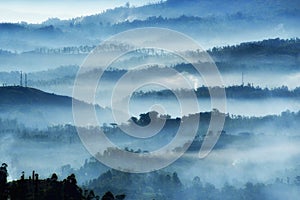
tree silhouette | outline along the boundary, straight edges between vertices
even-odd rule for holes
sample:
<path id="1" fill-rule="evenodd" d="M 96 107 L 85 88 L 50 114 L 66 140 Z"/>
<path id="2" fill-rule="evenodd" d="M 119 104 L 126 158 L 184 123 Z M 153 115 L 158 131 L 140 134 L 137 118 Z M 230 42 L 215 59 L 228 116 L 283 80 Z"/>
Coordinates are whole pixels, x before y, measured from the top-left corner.
<path id="1" fill-rule="evenodd" d="M 0 168 L 0 199 L 6 199 L 7 195 L 7 175 L 8 177 L 7 166 L 9 166 L 5 163 L 3 163 Z"/>
<path id="2" fill-rule="evenodd" d="M 79 200 L 81 199 L 81 195 L 82 191 L 76 184 L 77 184 L 77 182 L 76 178 L 74 174 L 70 174 L 72 175 L 68 176 L 66 180 L 64 180 L 64 199 L 71 200 Z"/>
<path id="3" fill-rule="evenodd" d="M 103 195 L 102 200 L 114 200 L 115 199 L 113 194 L 109 191 L 107 192 L 106 192 L 104 196 Z"/>

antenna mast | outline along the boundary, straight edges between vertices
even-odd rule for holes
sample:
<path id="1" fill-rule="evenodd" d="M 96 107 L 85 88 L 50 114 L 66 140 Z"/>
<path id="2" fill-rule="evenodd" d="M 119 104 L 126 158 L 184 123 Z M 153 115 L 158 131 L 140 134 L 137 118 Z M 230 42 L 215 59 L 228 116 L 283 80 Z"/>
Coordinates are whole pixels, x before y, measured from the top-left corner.
<path id="1" fill-rule="evenodd" d="M 22 87 L 23 86 L 23 82 L 22 77 L 23 79 L 22 71 L 20 71 L 20 86 Z"/>

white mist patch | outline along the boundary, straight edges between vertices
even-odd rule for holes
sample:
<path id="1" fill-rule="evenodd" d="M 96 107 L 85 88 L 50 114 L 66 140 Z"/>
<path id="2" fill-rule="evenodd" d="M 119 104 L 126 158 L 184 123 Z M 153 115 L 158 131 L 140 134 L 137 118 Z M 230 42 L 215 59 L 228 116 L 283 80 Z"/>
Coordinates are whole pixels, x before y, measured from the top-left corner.
<path id="1" fill-rule="evenodd" d="M 24 171 L 27 179 L 31 174 L 32 170 L 34 170 L 43 178 L 48 178 L 53 172 L 60 173 L 60 168 L 64 165 L 71 164 L 72 167 L 78 168 L 85 162 L 83 161 L 91 156 L 86 151 L 81 143 L 77 143 L 69 144 L 63 143 L 34 141 L 15 138 L 13 135 L 8 135 L 0 138 L 1 145 L 0 148 L 0 161 L 8 163 L 8 171 L 9 175 L 8 180 L 19 179 L 22 171 Z"/>
<path id="2" fill-rule="evenodd" d="M 223 149 L 214 149 L 209 156 L 202 160 L 197 160 L 197 153 L 191 155 L 195 163 L 190 166 L 180 166 L 186 169 L 181 172 L 186 179 L 188 176 L 190 181 L 191 176 L 199 176 L 203 182 L 207 182 L 212 183 L 221 188 L 226 183 L 227 183 L 240 187 L 249 181 L 254 183 L 259 182 L 266 183 L 270 183 L 274 182 L 276 177 L 283 175 L 286 169 L 289 169 L 300 164 L 299 160 L 300 156 L 300 151 L 299 147 L 300 143 L 300 139 L 295 137 L 290 139 L 282 136 L 261 136 L 249 140 L 245 140 L 234 143 Z"/>

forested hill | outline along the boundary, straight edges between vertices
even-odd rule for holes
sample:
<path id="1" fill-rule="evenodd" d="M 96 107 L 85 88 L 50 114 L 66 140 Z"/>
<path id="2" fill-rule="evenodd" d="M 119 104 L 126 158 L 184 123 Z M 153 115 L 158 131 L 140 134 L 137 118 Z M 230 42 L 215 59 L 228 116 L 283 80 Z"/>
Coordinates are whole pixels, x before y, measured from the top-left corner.
<path id="1" fill-rule="evenodd" d="M 37 69 L 32 72 L 28 73 L 30 86 L 35 86 L 67 83 L 71 83 L 75 76 L 83 59 L 89 52 L 93 50 L 94 46 L 65 46 L 67 47 L 56 48 L 44 47 L 18 52 L 9 51 L 0 47 L 0 57 L 1 61 L 0 66 L 4 71 L 0 72 L 0 83 L 14 84 L 20 75 L 16 66 L 23 66 L 29 69 Z M 241 43 L 236 45 L 215 47 L 207 50 L 215 62 L 218 68 L 222 72 L 236 72 L 241 71 L 246 72 L 250 71 L 257 72 L 264 71 L 284 73 L 300 72 L 300 38 L 294 38 L 288 39 L 272 38 L 264 40 Z M 118 76 L 123 75 L 126 71 L 116 71 L 113 69 L 119 66 L 118 70 L 129 65 L 141 62 L 141 56 L 144 60 L 162 57 L 160 54 L 151 54 L 145 50 L 133 53 L 122 62 L 113 67 L 108 77 L 113 76 Z M 192 65 L 178 60 L 174 59 L 174 55 L 170 54 L 166 65 L 172 64 L 177 71 L 181 72 L 183 71 L 192 73 L 196 73 Z M 185 54 L 196 59 L 199 57 L 199 51 L 186 51 Z M 124 48 L 124 46 L 115 46 L 115 51 L 120 48 Z M 52 66 L 58 66 L 55 68 Z"/>
<path id="2" fill-rule="evenodd" d="M 0 87 L 0 94 L 1 98 L 0 101 L 0 105 L 48 105 L 67 106 L 71 106 L 72 102 L 72 98 L 70 97 L 47 93 L 37 89 L 28 87 L 12 86 L 9 86 L 5 87 Z"/>
<path id="3" fill-rule="evenodd" d="M 220 47 L 216 47 L 212 48 L 209 52 L 216 56 L 225 56 L 232 55 L 230 56 L 252 55 L 259 55 L 263 54 L 274 55 L 284 55 L 299 56 L 300 50 L 300 39 L 298 38 L 288 39 L 286 40 L 278 38 L 274 38 L 276 39 L 271 39 L 259 41 L 247 42 L 241 43 L 237 45 Z"/>
<path id="4" fill-rule="evenodd" d="M 94 106 L 93 104 L 89 104 L 82 101 L 77 100 L 70 97 L 47 93 L 37 89 L 28 87 L 16 86 L 7 86 L 5 87 L 0 87 L 0 108 L 1 110 L 0 117 L 5 118 L 11 119 L 15 119 L 19 122 L 23 122 L 26 121 L 27 126 L 42 127 L 46 127 L 52 124 L 73 124 L 72 101 L 75 102 L 79 109 L 85 110 L 90 106 Z M 102 108 L 98 105 L 95 105 L 95 109 L 97 113 L 103 115 L 107 116 L 107 109 Z"/>

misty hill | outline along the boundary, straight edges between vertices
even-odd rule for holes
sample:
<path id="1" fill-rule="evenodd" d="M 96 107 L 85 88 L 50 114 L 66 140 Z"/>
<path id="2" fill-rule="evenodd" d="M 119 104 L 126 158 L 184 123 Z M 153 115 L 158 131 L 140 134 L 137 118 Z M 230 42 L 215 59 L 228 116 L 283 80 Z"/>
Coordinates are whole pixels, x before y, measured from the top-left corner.
<path id="1" fill-rule="evenodd" d="M 21 74 L 17 70 L 21 64 L 28 71 L 34 70 L 34 72 L 28 73 L 29 81 L 29 85 L 37 87 L 46 85 L 65 84 L 72 84 L 80 65 L 88 53 L 92 50 L 94 46 L 72 46 L 74 47 L 51 48 L 42 48 L 20 53 L 16 53 L 4 50 L 0 50 L 0 58 L 1 60 L 0 67 L 7 72 L 0 72 L 0 83 L 15 84 Z M 300 57 L 300 38 L 285 39 L 275 38 L 264 40 L 240 43 L 238 45 L 215 47 L 207 51 L 213 58 L 221 72 L 253 71 L 264 70 L 272 72 L 288 73 L 299 71 Z M 162 56 L 158 54 L 152 55 L 146 52 L 137 52 L 129 55 L 124 59 L 114 64 L 107 75 L 107 80 L 113 77 L 121 77 L 126 71 L 113 69 L 116 68 L 124 68 L 128 66 L 138 65 L 139 63 L 147 61 L 147 59 L 160 59 L 167 65 L 172 65 L 177 71 L 182 72 L 196 73 L 192 65 L 185 63 L 178 63 L 178 59 L 172 57 L 172 55 Z M 184 52 L 188 57 L 199 57 L 199 52 L 192 51 Z M 114 48 L 122 48 L 122 46 L 117 46 Z M 40 71 L 36 71 L 37 67 Z"/>
<path id="2" fill-rule="evenodd" d="M 21 123 L 26 122 L 26 125 L 36 127 L 43 127 L 48 126 L 54 124 L 73 124 L 72 105 L 72 101 L 74 100 L 81 109 L 84 109 L 88 107 L 93 105 L 74 99 L 70 97 L 47 93 L 40 90 L 34 88 L 15 86 L 10 86 L 6 87 L 0 87 L 0 97 L 1 95 L 0 104 L 1 112 L 0 116 L 4 119 L 15 119 Z M 95 107 L 98 114 L 103 114 L 108 111 L 97 105 Z"/>
<path id="3" fill-rule="evenodd" d="M 299 194 L 300 176 L 292 176 L 290 181 L 288 182 L 284 179 L 279 179 L 277 174 L 270 183 L 255 183 L 249 182 L 238 187 L 227 183 L 219 187 L 206 181 L 203 175 L 196 176 L 187 178 L 176 171 L 172 173 L 161 170 L 145 174 L 124 173 L 114 170 L 108 170 L 107 172 L 103 173 L 97 178 L 89 182 L 88 187 L 93 189 L 96 193 L 103 193 L 109 189 L 111 192 L 124 192 L 129 199 L 134 200 L 146 199 L 167 200 L 180 200 L 184 199 L 195 200 L 202 199 L 221 200 L 225 199 L 238 200 L 243 199 L 252 200 L 265 199 L 269 200 L 274 199 L 293 199 L 297 198 Z M 189 166 L 185 167 L 189 169 Z"/>
<path id="4" fill-rule="evenodd" d="M 50 19 L 41 24 L 33 24 L 21 23 L 17 24 L 7 23 L 0 24 L 0 48 L 11 50 L 29 50 L 33 48 L 48 47 L 56 47 L 80 45 L 96 45 L 102 40 L 113 34 L 133 28 L 137 28 L 153 26 L 159 27 L 170 28 L 187 34 L 195 39 L 199 40 L 201 44 L 207 47 L 211 47 L 217 44 L 222 44 L 237 43 L 241 41 L 247 41 L 260 38 L 273 37 L 293 37 L 298 36 L 299 31 L 298 22 L 300 17 L 299 5 L 299 1 L 294 1 L 288 2 L 282 0 L 274 2 L 270 0 L 266 1 L 258 1 L 250 2 L 245 0 L 237 2 L 233 0 L 226 1 L 218 0 L 184 1 L 171 0 L 138 7 L 124 6 L 111 9 L 99 14 L 71 19 L 69 20 Z"/>
<path id="5" fill-rule="evenodd" d="M 287 70 L 292 71 L 299 70 L 300 58 L 300 39 L 298 38 L 290 39 L 286 40 L 278 38 L 260 41 L 252 42 L 248 42 L 242 43 L 238 45 L 221 47 L 217 48 L 217 47 L 212 48 L 208 53 L 210 53 L 221 70 L 225 71 L 244 70 L 270 70 L 285 71 Z"/>
<path id="6" fill-rule="evenodd" d="M 283 55 L 298 56 L 300 52 L 300 39 L 298 38 L 284 39 L 277 38 L 273 38 L 275 39 L 270 39 L 258 41 L 246 42 L 241 43 L 237 45 L 220 47 L 216 47 L 212 48 L 213 49 L 208 52 L 216 56 L 221 56 L 225 57 L 232 56 L 236 56 L 236 57 L 244 55 L 246 56 L 253 55 L 266 55 L 266 54 L 270 56 L 273 55 Z"/>
<path id="7" fill-rule="evenodd" d="M 275 2 L 271 0 L 264 1 L 260 0 L 260 1 L 251 2 L 244 0 L 237 2 L 233 0 L 226 1 L 218 0 L 211 0 L 213 1 L 205 0 L 168 0 L 137 7 L 133 7 L 127 4 L 127 5 L 108 10 L 102 13 L 90 16 L 83 17 L 79 17 L 69 20 L 60 20 L 56 18 L 47 20 L 43 24 L 48 26 L 52 24 L 59 25 L 72 22 L 75 26 L 79 24 L 89 24 L 98 22 L 104 24 L 115 24 L 125 22 L 125 21 L 144 20 L 150 17 L 157 16 L 161 16 L 164 18 L 175 18 L 183 15 L 190 16 L 204 17 L 209 16 L 224 16 L 239 13 L 240 16 L 245 15 L 259 18 L 263 16 L 264 18 L 268 17 L 281 16 L 291 17 L 292 16 L 299 16 L 299 6 L 299 1 L 288 2 L 281 0 Z"/>

